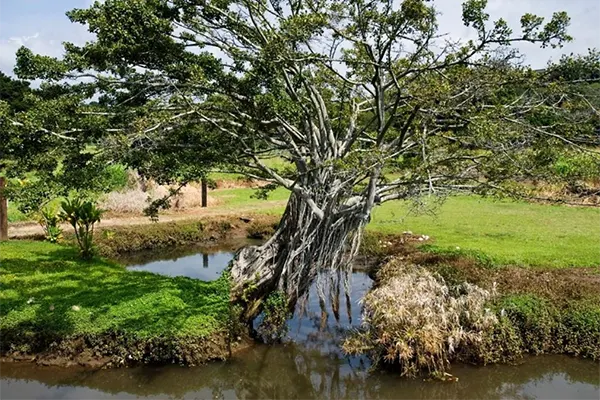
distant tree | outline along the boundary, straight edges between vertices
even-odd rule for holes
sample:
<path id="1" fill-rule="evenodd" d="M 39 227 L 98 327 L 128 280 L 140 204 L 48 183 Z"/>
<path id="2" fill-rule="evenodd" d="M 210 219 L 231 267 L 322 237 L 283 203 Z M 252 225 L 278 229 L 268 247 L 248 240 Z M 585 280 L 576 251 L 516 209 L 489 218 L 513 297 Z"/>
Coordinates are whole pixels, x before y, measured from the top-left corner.
<path id="1" fill-rule="evenodd" d="M 27 97 L 31 90 L 28 82 L 15 80 L 0 71 L 0 117 L 5 118 L 17 112 L 25 111 L 29 107 Z M 5 174 L 6 164 L 8 157 L 9 140 L 11 140 L 8 134 L 8 130 L 5 126 L 0 132 L 0 142 L 4 144 L 0 148 L 0 240 L 8 240 L 8 207 L 6 191 L 6 179 Z"/>
<path id="2" fill-rule="evenodd" d="M 374 206 L 386 201 L 465 191 L 483 193 L 503 191 L 516 179 L 528 179 L 548 169 L 554 153 L 567 147 L 584 148 L 578 129 L 559 130 L 531 120 L 533 114 L 548 113 L 562 117 L 572 116 L 570 106 L 582 107 L 584 101 L 569 95 L 566 86 L 518 64 L 518 54 L 509 46 L 520 41 L 555 47 L 571 39 L 565 32 L 570 20 L 564 12 L 556 12 L 550 21 L 531 14 L 524 15 L 517 33 L 502 19 L 491 21 L 484 0 L 468 0 L 463 4 L 462 21 L 476 36 L 467 42 L 440 35 L 435 7 L 427 0 L 350 0 L 255 0 L 109 0 L 67 13 L 72 22 L 86 24 L 96 38 L 82 47 L 67 43 L 61 60 L 36 55 L 22 47 L 18 53 L 17 74 L 26 79 L 40 78 L 50 82 L 84 79 L 108 110 L 91 114 L 103 119 L 94 130 L 99 147 L 110 153 L 122 149 L 144 164 L 148 155 L 151 174 L 174 176 L 179 169 L 194 175 L 205 151 L 227 149 L 215 158 L 237 166 L 238 171 L 290 190 L 290 199 L 276 234 L 262 246 L 251 246 L 237 253 L 231 269 L 232 296 L 244 305 L 249 320 L 261 310 L 263 300 L 274 291 L 283 292 L 291 308 L 322 268 L 348 270 Z M 276 169 L 263 162 L 263 156 L 275 154 L 289 160 L 293 168 Z"/>

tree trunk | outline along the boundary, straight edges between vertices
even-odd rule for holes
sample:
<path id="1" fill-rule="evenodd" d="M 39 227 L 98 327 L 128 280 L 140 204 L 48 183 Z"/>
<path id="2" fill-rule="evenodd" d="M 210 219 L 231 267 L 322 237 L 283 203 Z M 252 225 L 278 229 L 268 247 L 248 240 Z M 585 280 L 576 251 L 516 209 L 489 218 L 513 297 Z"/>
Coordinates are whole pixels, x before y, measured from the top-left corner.
<path id="1" fill-rule="evenodd" d="M 233 302 L 241 304 L 244 310 L 242 317 L 246 322 L 251 321 L 261 312 L 263 302 L 273 291 L 280 291 L 287 297 L 289 310 L 292 311 L 299 297 L 306 293 L 320 269 L 328 269 L 335 271 L 351 268 L 350 263 L 356 254 L 361 237 L 362 230 L 368 219 L 370 209 L 365 213 L 364 209 L 351 213 L 335 213 L 330 210 L 339 209 L 336 198 L 322 197 L 320 204 L 325 213 L 322 219 L 317 216 L 303 199 L 296 194 L 292 194 L 279 226 L 273 237 L 261 246 L 252 246 L 240 249 L 232 262 L 231 274 Z"/>
<path id="2" fill-rule="evenodd" d="M 5 187 L 5 178 L 0 176 L 0 241 L 8 241 L 8 205 L 7 198 L 3 195 L 3 191 Z"/>
<path id="3" fill-rule="evenodd" d="M 201 207 L 207 207 L 207 195 L 208 187 L 206 179 L 202 179 L 201 182 Z"/>

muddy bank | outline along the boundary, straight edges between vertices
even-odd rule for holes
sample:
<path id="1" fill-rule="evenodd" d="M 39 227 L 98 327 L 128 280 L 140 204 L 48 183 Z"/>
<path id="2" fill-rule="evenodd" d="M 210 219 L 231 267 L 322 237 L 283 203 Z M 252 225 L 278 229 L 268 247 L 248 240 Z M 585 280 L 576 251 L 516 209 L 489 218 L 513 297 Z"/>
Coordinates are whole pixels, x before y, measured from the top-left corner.
<path id="1" fill-rule="evenodd" d="M 164 249 L 194 245 L 206 247 L 213 246 L 234 248 L 240 240 L 248 237 L 261 238 L 261 236 L 257 236 L 254 230 L 257 226 L 271 227 L 277 223 L 279 218 L 275 216 L 261 215 L 252 215 L 240 217 L 219 217 L 193 221 L 188 221 L 157 223 L 127 227 L 117 227 L 100 231 L 95 240 L 99 254 L 105 257 L 114 257 L 125 254 L 139 252 L 147 250 Z"/>
<path id="2" fill-rule="evenodd" d="M 228 332 L 219 332 L 205 338 L 192 337 L 186 338 L 176 338 L 158 337 L 146 339 L 137 339 L 128 335 L 108 334 L 62 338 L 55 338 L 38 336 L 30 339 L 26 345 L 16 345 L 20 340 L 11 340 L 11 332 L 3 332 L 3 341 L 13 344 L 2 351 L 1 362 L 32 362 L 42 366 L 71 367 L 78 366 L 95 369 L 122 367 L 128 367 L 143 364 L 176 364 L 190 366 L 200 365 L 210 361 L 228 359 L 233 353 L 248 346 L 250 340 L 235 336 L 232 341 Z M 28 349 L 23 351 L 18 349 Z"/>

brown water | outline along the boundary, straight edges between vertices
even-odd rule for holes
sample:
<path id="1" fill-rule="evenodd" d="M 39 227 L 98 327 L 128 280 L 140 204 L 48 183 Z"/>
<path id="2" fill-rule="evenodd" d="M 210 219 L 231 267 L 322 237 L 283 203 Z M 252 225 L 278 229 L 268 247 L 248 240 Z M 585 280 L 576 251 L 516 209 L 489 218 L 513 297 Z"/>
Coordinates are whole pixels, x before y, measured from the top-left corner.
<path id="1" fill-rule="evenodd" d="M 509 399 L 600 399 L 600 366 L 594 362 L 562 356 L 530 357 L 517 366 L 504 365 L 481 367 L 454 365 L 451 372 L 460 379 L 454 383 L 432 382 L 402 379 L 390 372 L 370 371 L 370 361 L 364 357 L 347 357 L 338 348 L 345 331 L 360 324 L 360 308 L 357 303 L 372 283 L 366 274 L 355 271 L 352 275 L 352 293 L 351 310 L 347 310 L 342 300 L 339 321 L 331 315 L 323 322 L 314 286 L 304 307 L 290 320 L 288 337 L 283 345 L 258 345 L 236 354 L 232 360 L 191 368 L 173 366 L 143 367 L 94 371 L 69 368 L 38 367 L 32 364 L 1 364 L 0 397 L 4 399 L 92 399 L 161 398 L 184 399 L 244 399 L 259 398 L 288 399 Z M 158 264 L 146 256 L 146 264 L 132 267 L 172 275 L 184 275 L 214 279 L 230 260 L 232 253 L 213 252 L 169 256 Z"/>

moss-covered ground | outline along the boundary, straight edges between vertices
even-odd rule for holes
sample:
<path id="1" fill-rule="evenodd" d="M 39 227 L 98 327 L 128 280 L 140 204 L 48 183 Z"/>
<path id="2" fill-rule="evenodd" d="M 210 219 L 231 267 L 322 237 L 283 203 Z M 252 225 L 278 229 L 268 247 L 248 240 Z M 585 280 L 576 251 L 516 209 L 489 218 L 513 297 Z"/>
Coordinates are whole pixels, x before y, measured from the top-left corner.
<path id="1" fill-rule="evenodd" d="M 38 241 L 11 241 L 0 243 L 0 299 L 2 306 L 0 311 L 3 351 L 20 351 L 27 352 L 43 350 L 55 340 L 74 338 L 98 338 L 117 335 L 125 341 L 136 341 L 160 338 L 172 344 L 179 340 L 207 338 L 214 334 L 225 330 L 228 318 L 229 289 L 225 278 L 207 282 L 181 277 L 167 277 L 150 273 L 129 271 L 115 263 L 99 258 L 88 261 L 79 260 L 77 249 L 67 246 Z"/>

